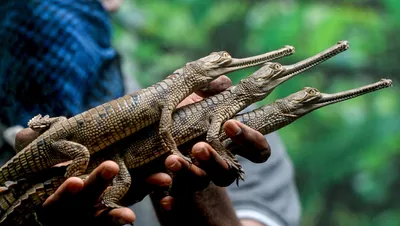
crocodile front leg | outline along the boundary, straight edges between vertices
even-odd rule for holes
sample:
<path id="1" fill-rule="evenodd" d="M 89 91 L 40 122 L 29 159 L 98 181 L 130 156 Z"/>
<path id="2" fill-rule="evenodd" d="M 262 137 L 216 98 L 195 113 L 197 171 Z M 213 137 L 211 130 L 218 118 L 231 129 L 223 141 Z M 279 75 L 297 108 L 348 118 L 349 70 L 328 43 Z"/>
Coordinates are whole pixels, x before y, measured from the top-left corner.
<path id="1" fill-rule="evenodd" d="M 211 120 L 210 126 L 206 136 L 206 140 L 215 150 L 221 157 L 224 161 L 225 160 L 230 168 L 236 170 L 237 173 L 237 177 L 243 180 L 244 172 L 240 164 L 234 155 L 227 149 L 225 147 L 221 141 L 219 139 L 219 135 L 223 121 L 221 118 L 217 117 L 212 117 Z"/>
<path id="2" fill-rule="evenodd" d="M 176 142 L 175 142 L 171 133 L 172 121 L 172 115 L 174 108 L 175 110 L 175 105 L 172 103 L 164 107 L 162 110 L 159 127 L 159 135 L 162 141 L 162 144 L 165 149 L 170 150 L 172 154 L 175 154 L 181 157 L 191 164 L 193 164 L 192 163 L 191 159 L 185 156 L 178 150 Z"/>
<path id="3" fill-rule="evenodd" d="M 67 118 L 62 116 L 58 117 L 51 117 L 50 119 L 49 115 L 45 115 L 43 118 L 40 114 L 31 119 L 28 123 L 28 127 L 35 131 L 42 132 L 43 132 L 48 129 L 54 124 L 58 122 L 63 120 L 67 120 Z"/>
<path id="4" fill-rule="evenodd" d="M 68 157 L 72 160 L 72 162 L 67 168 L 65 175 L 66 177 L 79 176 L 85 173 L 86 170 L 90 159 L 90 154 L 88 149 L 84 146 L 78 143 L 70 141 L 65 140 L 61 140 L 51 144 L 51 148 L 54 150 L 59 152 L 64 155 Z"/>
<path id="5" fill-rule="evenodd" d="M 53 125 L 58 122 L 62 121 L 67 120 L 67 118 L 62 116 L 58 117 L 51 117 L 51 118 L 47 115 L 43 117 L 39 114 L 31 119 L 28 123 L 28 127 L 32 129 L 35 133 L 27 132 L 22 132 L 20 131 L 15 138 L 15 150 L 17 153 L 24 149 L 25 147 L 40 135 L 47 130 Z"/>
<path id="6" fill-rule="evenodd" d="M 125 195 L 128 191 L 131 185 L 131 177 L 127 167 L 125 164 L 124 160 L 118 155 L 112 158 L 112 160 L 116 162 L 118 165 L 120 169 L 119 173 L 116 176 L 113 181 L 113 183 L 111 187 L 104 194 L 102 198 L 102 204 L 109 208 L 119 208 L 121 207 L 118 203 Z"/>

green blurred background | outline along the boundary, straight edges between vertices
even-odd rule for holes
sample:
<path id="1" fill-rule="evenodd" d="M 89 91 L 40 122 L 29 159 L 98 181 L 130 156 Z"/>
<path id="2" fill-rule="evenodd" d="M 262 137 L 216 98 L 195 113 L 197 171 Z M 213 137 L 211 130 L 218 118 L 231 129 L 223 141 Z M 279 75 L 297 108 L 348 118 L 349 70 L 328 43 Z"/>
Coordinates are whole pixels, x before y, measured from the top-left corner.
<path id="1" fill-rule="evenodd" d="M 303 207 L 302 225 L 400 225 L 400 149 L 398 143 L 400 132 L 400 107 L 398 83 L 400 79 L 400 4 L 399 0 L 315 1 L 303 0 L 271 1 L 238 1 L 185 0 L 165 1 L 126 0 L 120 11 L 113 16 L 115 32 L 114 43 L 124 57 L 124 72 L 137 77 L 142 86 L 146 86 L 159 81 L 187 62 L 204 56 L 213 51 L 226 50 L 234 57 L 245 57 L 280 48 L 284 45 L 292 45 L 296 47 L 295 55 L 282 59 L 282 63 L 294 63 L 331 46 L 339 40 L 349 40 L 350 49 L 325 63 L 295 78 L 276 89 L 263 103 L 267 103 L 309 86 L 314 87 L 323 92 L 336 92 L 368 84 L 383 78 L 393 79 L 394 87 L 315 111 L 279 132 L 295 165 L 297 182 Z M 256 69 L 252 69 L 228 75 L 235 83 Z"/>

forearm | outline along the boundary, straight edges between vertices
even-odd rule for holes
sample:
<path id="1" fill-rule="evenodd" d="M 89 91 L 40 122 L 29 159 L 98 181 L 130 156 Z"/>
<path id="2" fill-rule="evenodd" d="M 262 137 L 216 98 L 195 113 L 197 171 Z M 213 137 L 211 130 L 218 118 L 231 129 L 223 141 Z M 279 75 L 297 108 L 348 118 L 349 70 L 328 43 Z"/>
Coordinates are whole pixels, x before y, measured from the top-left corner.
<path id="1" fill-rule="evenodd" d="M 294 226 L 299 225 L 300 217 L 300 207 L 299 199 L 294 178 L 294 173 L 292 164 L 278 135 L 274 133 L 267 136 L 267 139 L 272 149 L 273 153 L 266 163 L 260 164 L 255 164 L 239 157 L 239 161 L 246 170 L 246 175 L 252 175 L 245 177 L 246 181 L 238 187 L 233 185 L 228 187 L 228 193 L 236 210 L 237 215 L 242 219 L 251 219 L 262 223 L 262 225 L 287 225 Z"/>
<path id="2" fill-rule="evenodd" d="M 177 196 L 174 197 L 175 201 L 171 211 L 166 211 L 160 210 L 158 203 L 153 196 L 152 198 L 160 223 L 164 226 L 175 225 L 192 225 L 196 226 L 211 225 L 218 226 L 233 225 L 231 226 L 241 225 L 240 221 L 237 217 L 230 200 L 226 192 L 225 188 L 218 187 L 211 183 L 208 187 L 203 190 L 192 193 L 188 193 Z"/>

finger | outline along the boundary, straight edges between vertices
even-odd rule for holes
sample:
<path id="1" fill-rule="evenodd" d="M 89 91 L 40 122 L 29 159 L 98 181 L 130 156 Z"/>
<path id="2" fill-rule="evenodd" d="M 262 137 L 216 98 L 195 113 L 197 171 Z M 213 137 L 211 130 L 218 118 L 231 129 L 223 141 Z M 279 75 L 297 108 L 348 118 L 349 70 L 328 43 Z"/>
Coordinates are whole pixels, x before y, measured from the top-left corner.
<path id="1" fill-rule="evenodd" d="M 207 87 L 204 88 L 195 92 L 202 97 L 206 97 L 214 95 L 226 89 L 231 86 L 232 86 L 232 82 L 227 76 L 223 75 L 222 75 L 208 84 Z"/>
<path id="2" fill-rule="evenodd" d="M 91 203 L 96 201 L 112 181 L 112 179 L 116 176 L 119 171 L 119 167 L 118 166 L 115 162 L 111 161 L 105 161 L 93 171 L 85 181 L 84 183 L 84 187 L 82 191 L 82 197 L 84 197 L 87 202 Z"/>
<path id="3" fill-rule="evenodd" d="M 15 150 L 18 152 L 24 148 L 35 139 L 39 136 L 40 133 L 29 128 L 24 128 L 26 129 L 23 129 L 16 134 L 15 141 Z"/>
<path id="4" fill-rule="evenodd" d="M 187 161 L 180 157 L 176 155 L 169 155 L 165 161 L 165 166 L 170 170 L 173 172 L 177 172 L 185 170 L 190 171 L 193 175 L 201 177 L 203 177 L 207 175 L 205 171 L 195 165 L 191 164 L 190 165 Z"/>
<path id="5" fill-rule="evenodd" d="M 72 197 L 82 190 L 84 183 L 82 179 L 75 177 L 71 177 L 66 180 L 56 191 L 56 192 L 46 199 L 47 200 L 43 203 L 43 207 L 49 207 L 56 204 L 56 203 L 60 203 L 71 198 Z"/>
<path id="6" fill-rule="evenodd" d="M 207 143 L 203 142 L 199 142 L 193 146 L 192 150 L 192 154 L 196 159 L 199 163 L 199 167 L 206 171 L 207 174 L 216 185 L 221 186 L 228 186 L 237 178 L 237 174 L 235 170 L 231 169 L 225 160 Z"/>
<path id="7" fill-rule="evenodd" d="M 224 75 L 219 77 L 210 83 L 209 82 L 208 86 L 200 90 L 198 90 L 190 95 L 177 105 L 177 108 L 191 104 L 199 101 L 206 97 L 208 97 L 216 94 L 226 89 L 231 86 L 232 86 L 232 82 L 231 81 L 227 76 Z"/>
<path id="8" fill-rule="evenodd" d="M 160 204 L 161 208 L 162 208 L 167 211 L 173 210 L 172 209 L 174 202 L 174 198 L 170 196 L 167 196 L 165 197 L 160 200 Z"/>
<path id="9" fill-rule="evenodd" d="M 122 208 L 114 209 L 109 212 L 109 214 L 113 220 L 112 221 L 121 225 L 133 223 L 136 219 L 136 217 L 133 211 L 130 209 L 126 207 L 124 207 Z"/>
<path id="10" fill-rule="evenodd" d="M 186 98 L 180 103 L 177 106 L 177 108 L 181 108 L 180 107 L 188 105 L 199 101 L 203 99 L 203 98 L 196 94 L 197 93 L 193 93 Z"/>
<path id="11" fill-rule="evenodd" d="M 101 225 L 120 225 L 131 224 L 136 220 L 136 216 L 132 210 L 126 207 L 122 207 L 122 208 L 113 209 L 109 211 L 107 210 L 103 210 L 96 213 L 97 219 L 96 217 L 96 222 L 101 222 Z"/>
<path id="12" fill-rule="evenodd" d="M 219 166 L 218 168 L 226 169 L 230 169 L 228 165 L 216 152 L 208 143 L 204 142 L 198 142 L 193 146 L 192 151 L 192 155 L 199 161 L 200 165 L 204 166 L 205 165 L 212 165 Z"/>
<path id="13" fill-rule="evenodd" d="M 166 168 L 174 175 L 173 180 L 172 187 L 167 194 L 173 196 L 178 195 L 182 195 L 182 193 L 185 193 L 203 189 L 210 183 L 210 179 L 204 170 L 193 164 L 188 164 L 188 162 L 182 158 L 178 156 L 174 155 L 170 155 L 165 162 Z M 165 207 L 162 208 L 168 208 L 168 204 L 165 204 Z M 164 192 L 164 196 L 166 195 Z"/>
<path id="14" fill-rule="evenodd" d="M 270 146 L 264 136 L 259 132 L 235 120 L 229 120 L 225 122 L 223 127 L 228 137 L 230 137 L 234 143 L 241 147 L 234 150 L 238 150 L 237 154 L 253 162 L 257 163 L 261 163 L 266 161 L 270 157 L 271 153 Z"/>
<path id="15" fill-rule="evenodd" d="M 153 185 L 159 187 L 164 187 L 168 186 L 172 183 L 172 179 L 168 174 L 164 173 L 156 173 L 147 178 L 146 181 L 148 184 Z"/>

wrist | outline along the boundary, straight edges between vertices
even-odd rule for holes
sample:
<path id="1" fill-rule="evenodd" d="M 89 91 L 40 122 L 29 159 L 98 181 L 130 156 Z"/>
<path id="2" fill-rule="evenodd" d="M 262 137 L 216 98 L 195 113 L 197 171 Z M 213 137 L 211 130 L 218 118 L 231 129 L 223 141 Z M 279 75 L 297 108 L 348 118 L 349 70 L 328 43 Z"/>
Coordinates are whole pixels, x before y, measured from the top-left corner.
<path id="1" fill-rule="evenodd" d="M 241 225 L 232 206 L 232 204 L 224 188 L 218 187 L 211 182 L 206 188 L 200 191 L 196 191 L 191 193 L 188 192 L 174 196 L 174 203 L 171 211 L 165 211 L 160 208 L 159 202 L 151 197 L 159 219 L 162 225 L 188 225 L 188 221 L 192 225 L 198 226 L 209 225 L 223 226 L 226 225 Z"/>

